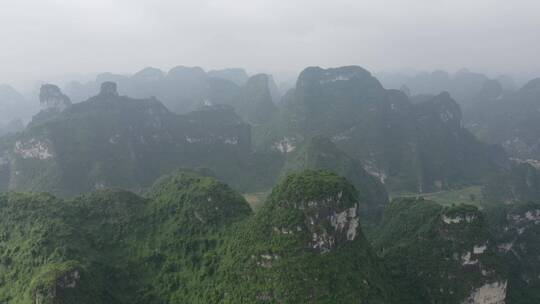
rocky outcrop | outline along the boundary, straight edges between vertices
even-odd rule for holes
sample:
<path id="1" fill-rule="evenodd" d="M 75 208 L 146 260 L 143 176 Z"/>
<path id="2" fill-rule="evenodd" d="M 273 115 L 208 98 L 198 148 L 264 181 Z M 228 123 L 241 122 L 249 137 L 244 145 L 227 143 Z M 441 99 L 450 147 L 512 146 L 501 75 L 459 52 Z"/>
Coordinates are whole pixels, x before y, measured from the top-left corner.
<path id="1" fill-rule="evenodd" d="M 260 211 L 237 233 L 230 246 L 231 267 L 222 270 L 229 274 L 223 282 L 224 303 L 248 302 L 253 303 L 321 303 L 328 302 L 353 303 L 359 299 L 371 303 L 392 303 L 394 299 L 389 298 L 390 289 L 373 287 L 387 285 L 385 272 L 378 272 L 380 265 L 371 252 L 370 246 L 362 233 L 358 211 L 358 198 L 353 187 L 343 179 L 334 174 L 322 171 L 306 171 L 290 175 L 277 185 Z"/>
<path id="2" fill-rule="evenodd" d="M 497 281 L 495 282 L 486 284 L 474 290 L 467 300 L 464 301 L 463 304 L 503 304 L 507 303 L 506 301 L 507 285 L 507 281 Z"/>
<path id="3" fill-rule="evenodd" d="M 27 141 L 20 140 L 15 142 L 14 154 L 24 159 L 31 159 L 44 160 L 52 158 L 53 154 L 51 150 L 51 146 L 50 142 L 40 140 L 38 139 L 32 138 Z"/>
<path id="4" fill-rule="evenodd" d="M 404 299 L 409 299 L 410 303 L 445 303 L 504 304 L 507 294 L 507 275 L 504 261 L 498 255 L 497 244 L 490 232 L 488 223 L 483 215 L 476 207 L 466 205 L 443 207 L 433 202 L 420 199 L 399 199 L 392 202 L 385 212 L 382 224 L 375 233 L 374 243 L 396 280 L 401 289 L 409 292 L 404 295 Z M 444 267 L 439 263 L 444 263 Z"/>
<path id="5" fill-rule="evenodd" d="M 32 281 L 31 291 L 34 304 L 66 304 L 70 303 L 70 299 L 73 299 L 73 294 L 76 294 L 80 284 L 81 274 L 81 270 L 75 261 L 61 264 L 56 264 L 48 265 L 47 269 L 38 274 L 36 278 Z"/>
<path id="6" fill-rule="evenodd" d="M 507 291 L 507 303 L 536 303 L 540 298 L 540 278 L 538 275 L 540 272 L 540 263 L 538 257 L 540 254 L 539 237 L 540 233 L 540 205 L 536 203 L 519 203 L 515 202 L 509 205 L 497 205 L 487 209 L 486 211 L 491 223 L 491 228 L 498 253 L 507 267 L 507 274 L 505 280 L 496 285 L 488 286 L 484 292 L 496 296 L 505 286 Z"/>
<path id="7" fill-rule="evenodd" d="M 70 98 L 66 95 L 62 93 L 58 86 L 51 84 L 46 84 L 41 86 L 39 97 L 40 102 L 42 109 L 48 111 L 61 112 L 72 104 Z"/>

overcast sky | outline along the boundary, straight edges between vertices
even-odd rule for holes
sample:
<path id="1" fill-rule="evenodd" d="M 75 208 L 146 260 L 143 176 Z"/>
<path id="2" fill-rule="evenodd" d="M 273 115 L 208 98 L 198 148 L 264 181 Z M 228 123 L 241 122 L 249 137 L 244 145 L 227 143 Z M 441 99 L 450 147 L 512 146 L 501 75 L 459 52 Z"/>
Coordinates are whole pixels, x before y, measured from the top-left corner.
<path id="1" fill-rule="evenodd" d="M 540 70 L 540 1 L 534 0 L 179 0 L 0 0 L 0 83 L 25 84 L 39 80 L 49 80 L 61 75 L 81 75 L 107 71 L 124 73 L 136 71 L 147 66 L 153 66 L 167 70 L 176 65 L 201 66 L 207 69 L 237 66 L 246 68 L 250 71 L 295 71 L 310 65 L 335 66 L 354 64 L 376 71 L 413 67 L 419 69 L 446 69 L 451 71 L 464 67 L 488 73 L 516 73 Z"/>

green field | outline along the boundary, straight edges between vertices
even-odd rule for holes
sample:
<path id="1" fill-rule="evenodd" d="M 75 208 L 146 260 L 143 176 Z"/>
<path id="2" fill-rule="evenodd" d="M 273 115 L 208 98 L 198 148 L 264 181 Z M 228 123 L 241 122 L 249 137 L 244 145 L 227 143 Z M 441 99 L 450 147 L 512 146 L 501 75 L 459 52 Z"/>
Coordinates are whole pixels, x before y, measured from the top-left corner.
<path id="1" fill-rule="evenodd" d="M 399 197 L 415 197 L 417 196 L 425 198 L 425 199 L 434 201 L 440 204 L 445 206 L 449 206 L 455 204 L 469 204 L 481 207 L 485 205 L 482 194 L 481 190 L 481 186 L 471 186 L 463 188 L 454 190 L 443 191 L 431 193 L 396 193 L 391 195 L 392 200 Z"/>

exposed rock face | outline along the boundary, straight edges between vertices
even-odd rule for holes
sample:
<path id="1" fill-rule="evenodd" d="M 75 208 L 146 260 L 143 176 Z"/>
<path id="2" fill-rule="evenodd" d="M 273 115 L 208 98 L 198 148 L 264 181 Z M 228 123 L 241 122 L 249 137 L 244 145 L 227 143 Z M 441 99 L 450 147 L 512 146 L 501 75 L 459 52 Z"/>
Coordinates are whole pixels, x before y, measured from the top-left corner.
<path id="1" fill-rule="evenodd" d="M 276 150 L 283 154 L 287 154 L 292 152 L 296 149 L 295 138 L 291 138 L 285 137 L 277 141 L 272 144 L 271 148 Z"/>
<path id="2" fill-rule="evenodd" d="M 338 194 L 338 198 L 329 198 L 325 200 L 308 202 L 307 206 L 297 207 L 305 210 L 309 215 L 306 226 L 312 237 L 309 247 L 322 254 L 329 252 L 337 247 L 341 243 L 348 241 L 353 241 L 356 237 L 359 227 L 359 217 L 357 204 L 344 210 L 337 210 L 327 211 L 332 208 L 326 204 L 337 199 L 338 205 L 342 194 Z M 332 227 L 329 229 L 321 229 L 321 227 L 328 227 Z"/>
<path id="3" fill-rule="evenodd" d="M 46 84 L 41 86 L 39 97 L 41 106 L 43 110 L 61 112 L 71 105 L 71 101 L 69 97 L 62 93 L 60 89 L 56 85 L 50 84 Z"/>
<path id="4" fill-rule="evenodd" d="M 481 303 L 500 304 L 505 303 L 507 292 L 507 277 L 503 261 L 498 255 L 497 245 L 490 232 L 488 224 L 483 215 L 476 207 L 464 205 L 449 207 L 443 207 L 435 203 L 421 199 L 400 199 L 391 203 L 384 216 L 382 225 L 376 230 L 374 244 L 380 251 L 384 260 L 395 277 L 397 284 L 409 292 L 404 295 L 403 302 L 412 303 Z M 444 263 L 444 267 L 439 266 Z"/>
<path id="5" fill-rule="evenodd" d="M 345 193 L 350 190 L 345 183 L 341 189 L 326 193 L 326 197 L 321 191 L 319 196 L 306 195 L 302 200 L 294 199 L 289 199 L 283 196 L 278 208 L 294 209 L 298 216 L 304 219 L 296 225 L 290 225 L 283 227 L 273 227 L 281 231 L 290 231 L 294 234 L 311 236 L 311 241 L 307 245 L 319 254 L 324 254 L 343 246 L 347 242 L 354 241 L 357 235 L 361 234 L 359 225 L 360 223 L 358 208 L 359 203 L 351 201 L 353 193 Z M 289 176 L 289 183 L 303 183 L 301 174 L 305 174 L 306 178 L 311 173 L 315 179 L 318 173 L 307 172 Z M 286 193 L 288 189 L 282 189 Z M 298 177 L 298 181 L 293 179 Z"/>
<path id="6" fill-rule="evenodd" d="M 464 301 L 463 304 L 506 304 L 507 281 L 497 281 L 497 282 L 489 283 L 482 286 L 474 291 L 467 300 Z"/>
<path id="7" fill-rule="evenodd" d="M 33 301 L 34 304 L 67 304 L 74 300 L 73 296 L 77 294 L 81 278 L 81 270 L 76 262 L 71 261 L 66 263 L 49 265 L 47 270 L 36 275 L 32 283 L 31 290 Z"/>
<path id="8" fill-rule="evenodd" d="M 63 94 L 59 88 L 55 85 L 50 84 L 46 84 L 41 86 L 39 98 L 40 99 L 41 111 L 32 117 L 32 119 L 29 124 L 29 126 L 33 126 L 41 124 L 43 122 L 53 119 L 65 111 L 72 106 L 71 100 L 67 95 Z"/>
<path id="9" fill-rule="evenodd" d="M 54 284 L 45 290 L 36 291 L 34 298 L 34 304 L 59 303 L 65 303 L 62 300 L 62 295 L 65 291 L 65 289 L 76 288 L 80 276 L 78 271 L 74 271 L 65 275 L 57 279 Z"/>
<path id="10" fill-rule="evenodd" d="M 27 141 L 16 141 L 15 146 L 14 153 L 20 157 L 24 159 L 31 159 L 44 160 L 52 158 L 53 156 L 50 146 L 51 144 L 45 141 L 38 140 L 38 139 L 33 138 Z"/>
<path id="11" fill-rule="evenodd" d="M 372 254 L 368 243 L 362 234 L 358 212 L 358 198 L 353 187 L 340 177 L 324 171 L 307 171 L 288 175 L 274 190 L 260 211 L 237 233 L 230 246 L 230 253 L 233 267 L 222 270 L 230 275 L 224 283 L 225 303 L 247 302 L 252 303 L 329 303 L 339 299 L 339 303 L 354 303 L 359 299 L 371 303 L 392 303 L 394 299 L 388 297 L 390 290 L 372 288 L 386 285 L 385 272 L 377 272 L 380 266 Z"/>
<path id="12" fill-rule="evenodd" d="M 475 212 L 468 212 L 470 213 L 461 214 L 453 216 L 449 216 L 445 214 L 442 217 L 443 222 L 446 224 L 458 224 L 463 222 L 470 223 L 471 223 L 477 219 L 478 214 Z"/>
<path id="13" fill-rule="evenodd" d="M 509 266 L 508 271 L 507 299 L 508 303 L 537 303 L 540 299 L 540 262 L 538 258 L 540 254 L 540 244 L 538 237 L 540 234 L 540 205 L 536 203 L 514 203 L 510 205 L 499 205 L 487 210 L 490 220 L 497 247 L 499 253 L 504 259 L 504 263 Z"/>

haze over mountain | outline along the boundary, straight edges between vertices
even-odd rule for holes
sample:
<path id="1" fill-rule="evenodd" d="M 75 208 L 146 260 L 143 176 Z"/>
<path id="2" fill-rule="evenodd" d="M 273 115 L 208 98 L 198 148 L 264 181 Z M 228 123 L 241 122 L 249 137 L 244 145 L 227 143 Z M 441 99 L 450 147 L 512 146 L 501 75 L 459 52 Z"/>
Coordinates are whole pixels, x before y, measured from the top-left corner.
<path id="1" fill-rule="evenodd" d="M 472 72 L 466 69 L 462 69 L 453 74 L 440 70 L 430 72 L 421 72 L 413 75 L 383 72 L 376 75 L 386 88 L 399 89 L 404 91 L 409 95 L 436 95 L 442 92 L 446 91 L 467 111 L 477 103 L 479 99 L 484 97 L 480 95 L 486 92 L 492 86 L 499 86 L 501 91 L 511 91 L 516 90 L 517 86 L 516 82 L 511 76 L 505 75 L 499 75 L 494 79 L 489 78 L 486 74 Z"/>
<path id="2" fill-rule="evenodd" d="M 262 149 L 278 150 L 286 154 L 294 151 L 299 145 L 313 137 L 322 135 L 332 140 L 338 147 L 355 159 L 362 162 L 365 169 L 377 176 L 393 191 L 403 190 L 425 192 L 479 182 L 490 172 L 506 165 L 502 149 L 481 143 L 462 125 L 462 114 L 459 106 L 448 93 L 431 96 L 424 102 L 413 104 L 405 94 L 396 90 L 387 90 L 365 69 L 353 66 L 339 68 L 327 69 L 312 67 L 305 69 L 298 78 L 297 86 L 284 97 L 280 115 L 273 124 L 258 133 L 255 143 Z"/>
<path id="3" fill-rule="evenodd" d="M 0 304 L 219 304 L 533 304 L 540 303 L 540 127 L 539 2 L 530 0 L 427 1 L 275 0 L 160 0 L 19 0 L 4 4 L 0 10 L 0 241 Z"/>
<path id="4" fill-rule="evenodd" d="M 158 303 L 170 301 L 216 303 L 322 302 L 349 303 L 357 299 L 371 303 L 472 303 L 477 304 L 534 303 L 539 297 L 537 232 L 540 221 L 539 170 L 515 154 L 518 146 L 504 142 L 502 146 L 483 143 L 465 127 L 461 107 L 447 91 L 434 95 L 410 95 L 404 90 L 385 89 L 372 73 L 356 65 L 334 68 L 307 67 L 292 88 L 278 102 L 273 78 L 264 74 L 250 76 L 238 69 L 206 72 L 200 68 L 178 67 L 166 73 L 150 67 L 132 76 L 104 74 L 95 81 L 69 87 L 71 96 L 83 96 L 100 85 L 95 95 L 76 103 L 55 84 L 43 84 L 39 96 L 40 110 L 29 123 L 0 137 L 0 190 L 11 192 L 0 195 L 1 233 L 0 300 L 10 303 Z M 478 116 L 504 122 L 497 113 L 515 113 L 514 123 L 533 115 L 538 100 L 536 79 L 517 91 L 505 91 L 497 80 L 485 79 L 469 115 L 472 119 L 478 109 L 497 115 Z M 451 205 L 422 199 L 422 195 L 457 192 L 474 187 L 481 188 L 478 199 L 471 193 L 467 202 L 478 204 L 481 208 L 453 199 Z M 254 213 L 238 191 L 266 196 L 261 202 L 252 202 Z M 499 134 L 489 120 L 482 120 L 485 130 Z M 535 129 L 518 128 L 536 137 Z M 13 191 L 54 193 L 32 194 Z"/>
<path id="5" fill-rule="evenodd" d="M 536 38 L 539 22 L 535 12 L 540 8 L 540 4 L 533 0 L 520 0 L 516 2 L 481 0 L 472 2 L 463 0 L 441 3 L 423 0 L 401 1 L 394 0 L 374 1 L 355 1 L 341 0 L 330 2 L 321 0 L 273 1 L 264 0 L 210 1 L 188 0 L 183 1 L 115 0 L 84 1 L 78 4 L 68 0 L 23 0 L 12 3 L 0 12 L 0 19 L 5 25 L 0 28 L 4 43 L 0 64 L 2 68 L 0 83 L 10 83 L 16 86 L 42 81 L 59 83 L 59 78 L 74 79 L 73 75 L 95 74 L 107 71 L 131 73 L 151 65 L 167 70 L 178 64 L 190 66 L 202 64 L 209 69 L 219 69 L 238 66 L 256 72 L 292 71 L 296 74 L 306 66 L 318 65 L 327 67 L 360 64 L 373 71 L 388 70 L 411 67 L 420 70 L 442 70 L 456 71 L 464 67 L 477 71 L 503 74 L 540 71 L 536 58 L 540 45 Z"/>

